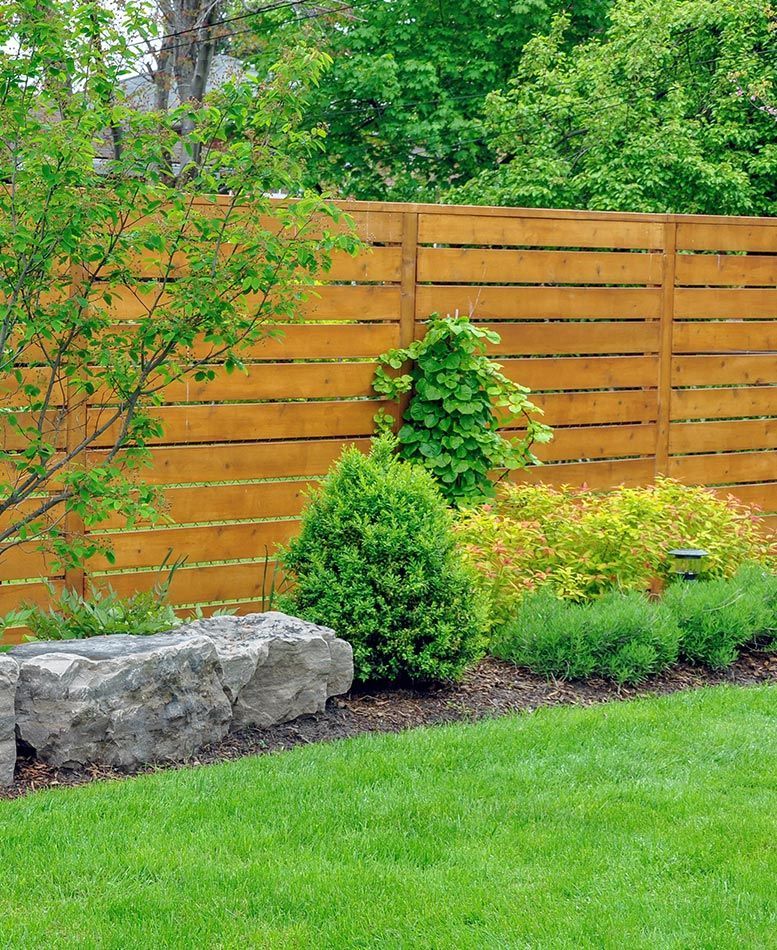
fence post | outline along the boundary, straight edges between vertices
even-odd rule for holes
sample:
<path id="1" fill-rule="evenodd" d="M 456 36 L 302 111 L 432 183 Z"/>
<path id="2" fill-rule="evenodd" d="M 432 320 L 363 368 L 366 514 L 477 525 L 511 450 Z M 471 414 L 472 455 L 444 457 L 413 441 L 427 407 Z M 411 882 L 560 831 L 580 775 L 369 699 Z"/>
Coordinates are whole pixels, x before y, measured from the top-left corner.
<path id="1" fill-rule="evenodd" d="M 660 323 L 659 362 L 656 449 L 654 475 L 668 474 L 671 421 L 673 339 L 674 319 L 677 222 L 669 221 L 664 224 L 663 256 L 662 269 L 662 299 Z"/>
<path id="2" fill-rule="evenodd" d="M 87 424 L 87 396 L 76 389 L 69 375 L 65 385 L 65 451 L 69 454 L 83 439 Z M 64 581 L 66 588 L 74 591 L 82 596 L 86 594 L 86 573 L 84 564 L 65 569 Z M 66 510 L 63 521 L 63 531 L 66 539 L 71 539 L 75 536 L 84 534 L 85 526 L 81 516 L 70 510 Z M 84 293 L 85 279 L 83 268 L 74 264 L 71 270 L 71 297 Z M 86 452 L 82 452 L 72 464 L 83 467 L 87 464 Z"/>
<path id="3" fill-rule="evenodd" d="M 400 347 L 405 348 L 411 345 L 416 337 L 416 301 L 419 217 L 417 212 L 403 212 L 400 309 Z M 400 397 L 398 408 L 397 430 L 401 425 L 401 421 L 409 403 L 410 392 Z M 410 372 L 409 364 L 402 367 L 402 373 Z"/>

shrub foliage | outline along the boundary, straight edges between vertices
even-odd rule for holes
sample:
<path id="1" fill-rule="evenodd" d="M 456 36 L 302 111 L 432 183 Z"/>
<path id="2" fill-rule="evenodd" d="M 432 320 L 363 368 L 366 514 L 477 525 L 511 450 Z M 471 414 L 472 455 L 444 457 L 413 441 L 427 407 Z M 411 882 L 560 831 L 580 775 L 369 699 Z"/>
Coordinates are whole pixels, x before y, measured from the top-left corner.
<path id="1" fill-rule="evenodd" d="M 664 602 L 675 618 L 681 631 L 680 652 L 685 659 L 717 669 L 725 668 L 736 660 L 742 646 L 757 639 L 772 641 L 777 637 L 777 577 L 757 565 L 745 565 L 731 578 L 722 578 L 700 583 L 675 583 L 666 593 Z"/>
<path id="2" fill-rule="evenodd" d="M 581 603 L 559 599 L 548 586 L 525 597 L 517 606 L 511 619 L 501 626 L 492 640 L 491 653 L 544 675 L 580 680 L 598 674 L 622 683 L 637 683 L 673 664 L 679 658 L 718 670 L 732 665 L 744 645 L 757 642 L 769 645 L 777 641 L 777 577 L 758 564 L 746 564 L 732 577 L 693 582 L 675 581 L 659 602 L 639 592 L 610 591 L 597 600 Z"/>
<path id="3" fill-rule="evenodd" d="M 434 317 L 429 322 L 425 336 L 405 349 L 394 349 L 383 355 L 375 376 L 374 389 L 394 400 L 406 392 L 412 392 L 398 437 L 401 457 L 422 465 L 435 475 L 446 498 L 453 503 L 479 502 L 493 495 L 494 489 L 489 476 L 493 471 L 518 469 L 539 463 L 532 450 L 533 443 L 550 441 L 552 431 L 536 418 L 541 411 L 529 400 L 529 390 L 504 376 L 499 365 L 484 354 L 487 343 L 499 343 L 499 335 L 475 326 L 465 317 Z M 408 361 L 413 361 L 410 374 L 394 376 L 387 370 L 398 371 Z M 500 425 L 520 429 L 520 434 L 502 435 Z M 394 421 L 385 415 L 381 421 Z"/>
<path id="4" fill-rule="evenodd" d="M 502 628 L 492 644 L 492 653 L 541 674 L 573 679 L 583 679 L 593 675 L 601 675 L 621 683 L 636 683 L 676 662 L 681 632 L 670 610 L 651 603 L 645 595 L 637 592 L 610 592 L 596 602 L 577 604 L 558 599 L 552 591 L 545 589 L 529 595 L 518 607 L 512 620 Z"/>
<path id="5" fill-rule="evenodd" d="M 346 450 L 304 512 L 301 532 L 285 552 L 284 563 L 293 576 L 294 588 L 282 601 L 284 607 L 311 621 L 331 626 L 353 645 L 357 680 L 425 682 L 455 678 L 484 652 L 485 610 L 471 573 L 458 552 L 451 526 L 451 515 L 431 474 L 396 457 L 394 438 L 382 436 L 367 457 L 354 448 Z"/>
<path id="6" fill-rule="evenodd" d="M 724 499 L 703 488 L 689 487 L 666 478 L 644 488 L 620 488 L 603 494 L 544 485 L 501 485 L 495 504 L 460 514 L 457 530 L 463 550 L 474 565 L 491 600 L 493 620 L 497 624 L 511 618 L 518 603 L 529 592 L 546 584 L 563 599 L 581 602 L 595 598 L 612 589 L 647 590 L 656 578 L 668 582 L 674 566 L 668 552 L 675 547 L 701 547 L 710 553 L 703 563 L 703 578 L 731 576 L 744 561 L 775 564 L 775 539 L 751 509 L 731 497 Z"/>

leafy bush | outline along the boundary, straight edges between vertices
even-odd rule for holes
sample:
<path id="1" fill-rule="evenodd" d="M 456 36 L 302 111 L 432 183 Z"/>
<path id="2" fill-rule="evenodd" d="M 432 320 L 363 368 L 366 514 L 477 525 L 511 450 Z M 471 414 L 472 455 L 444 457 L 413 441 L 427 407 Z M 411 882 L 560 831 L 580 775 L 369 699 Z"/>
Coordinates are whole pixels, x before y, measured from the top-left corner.
<path id="1" fill-rule="evenodd" d="M 680 632 L 671 612 L 662 605 L 654 605 L 644 594 L 611 592 L 593 603 L 577 604 L 558 599 L 550 590 L 546 589 L 525 597 L 511 621 L 502 627 L 491 646 L 492 654 L 544 675 L 583 680 L 592 675 L 601 675 L 621 683 L 637 683 L 671 665 L 677 660 Z"/>
<path id="2" fill-rule="evenodd" d="M 523 468 L 539 462 L 532 451 L 533 443 L 550 441 L 552 431 L 534 417 L 541 412 L 528 398 L 529 390 L 503 376 L 500 365 L 484 355 L 487 343 L 499 343 L 499 335 L 473 325 L 467 317 L 435 317 L 429 321 L 425 336 L 407 348 L 391 350 L 379 358 L 383 365 L 396 372 L 408 361 L 414 361 L 409 375 L 392 376 L 380 365 L 376 371 L 374 385 L 375 391 L 393 399 L 413 391 L 399 433 L 400 453 L 403 458 L 421 464 L 435 475 L 446 498 L 453 503 L 481 501 L 494 495 L 490 472 Z M 522 433 L 505 436 L 499 426 L 520 428 Z"/>
<path id="3" fill-rule="evenodd" d="M 482 598 L 478 595 L 471 572 L 456 549 L 449 511 L 431 474 L 396 457 L 394 439 L 385 436 L 377 440 L 369 457 L 352 448 L 346 450 L 319 490 L 315 491 L 303 515 L 301 535 L 292 541 L 284 556 L 285 567 L 292 572 L 295 588 L 281 600 L 284 608 L 309 620 L 330 626 L 353 645 L 357 680 L 428 682 L 456 677 L 483 653 L 485 614 Z"/>
<path id="4" fill-rule="evenodd" d="M 34 640 L 67 640 L 87 638 L 107 634 L 132 634 L 149 635 L 172 629 L 181 623 L 172 606 L 164 602 L 167 592 L 167 585 L 157 585 L 153 590 L 136 593 L 123 599 L 110 586 L 104 591 L 94 588 L 89 599 L 74 591 L 64 589 L 48 610 L 38 606 L 25 607 L 17 617 L 30 629 Z"/>
<path id="5" fill-rule="evenodd" d="M 580 602 L 593 599 L 612 589 L 648 590 L 656 579 L 665 582 L 672 578 L 673 564 L 668 550 L 680 547 L 701 547 L 709 552 L 702 565 L 702 578 L 729 576 L 745 561 L 775 564 L 775 540 L 752 510 L 732 497 L 722 499 L 705 488 L 689 487 L 665 478 L 645 488 L 620 488 L 603 493 L 541 485 L 501 485 L 495 504 L 461 513 L 456 527 L 463 551 L 476 568 L 491 601 L 493 620 L 497 625 L 510 619 L 518 602 L 529 592 L 547 584 L 561 597 Z"/>
<path id="6" fill-rule="evenodd" d="M 717 669 L 725 668 L 735 661 L 742 646 L 759 638 L 774 639 L 777 634 L 777 577 L 757 565 L 744 565 L 734 577 L 694 583 L 675 583 L 665 594 L 664 603 L 676 619 L 681 631 L 680 651 L 683 658 Z"/>

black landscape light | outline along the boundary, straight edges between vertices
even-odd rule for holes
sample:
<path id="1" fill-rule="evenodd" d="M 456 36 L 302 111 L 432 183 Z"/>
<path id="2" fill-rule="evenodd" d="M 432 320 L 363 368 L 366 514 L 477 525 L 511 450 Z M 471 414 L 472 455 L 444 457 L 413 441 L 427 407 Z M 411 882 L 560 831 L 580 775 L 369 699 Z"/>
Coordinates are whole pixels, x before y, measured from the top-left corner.
<path id="1" fill-rule="evenodd" d="M 697 580 L 699 573 L 702 559 L 708 556 L 708 552 L 701 549 L 673 549 L 668 552 L 675 559 L 674 572 L 685 580 L 690 581 Z"/>

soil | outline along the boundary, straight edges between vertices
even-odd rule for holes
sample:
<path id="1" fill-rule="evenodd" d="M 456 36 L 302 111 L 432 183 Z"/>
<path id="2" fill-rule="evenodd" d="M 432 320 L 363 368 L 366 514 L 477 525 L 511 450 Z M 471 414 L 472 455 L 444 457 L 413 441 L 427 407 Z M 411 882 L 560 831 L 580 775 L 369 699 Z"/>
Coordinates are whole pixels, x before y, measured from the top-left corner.
<path id="1" fill-rule="evenodd" d="M 420 726 L 496 717 L 512 712 L 530 713 L 541 707 L 564 705 L 586 706 L 721 684 L 744 686 L 777 682 L 777 653 L 753 649 L 744 652 L 732 667 L 717 673 L 689 665 L 680 665 L 635 687 L 618 686 L 606 680 L 593 679 L 583 682 L 551 681 L 505 662 L 489 658 L 467 674 L 462 682 L 420 689 L 402 688 L 373 688 L 357 690 L 329 701 L 324 712 L 263 730 L 248 730 L 229 735 L 220 743 L 207 747 L 186 762 L 168 762 L 146 767 L 132 774 L 187 767 L 288 750 L 296 746 L 351 737 L 370 732 L 396 732 Z M 78 785 L 97 780 L 127 778 L 129 773 L 97 767 L 76 771 L 56 770 L 32 759 L 18 759 L 14 785 L 0 790 L 0 798 L 12 798 L 45 788 Z"/>

